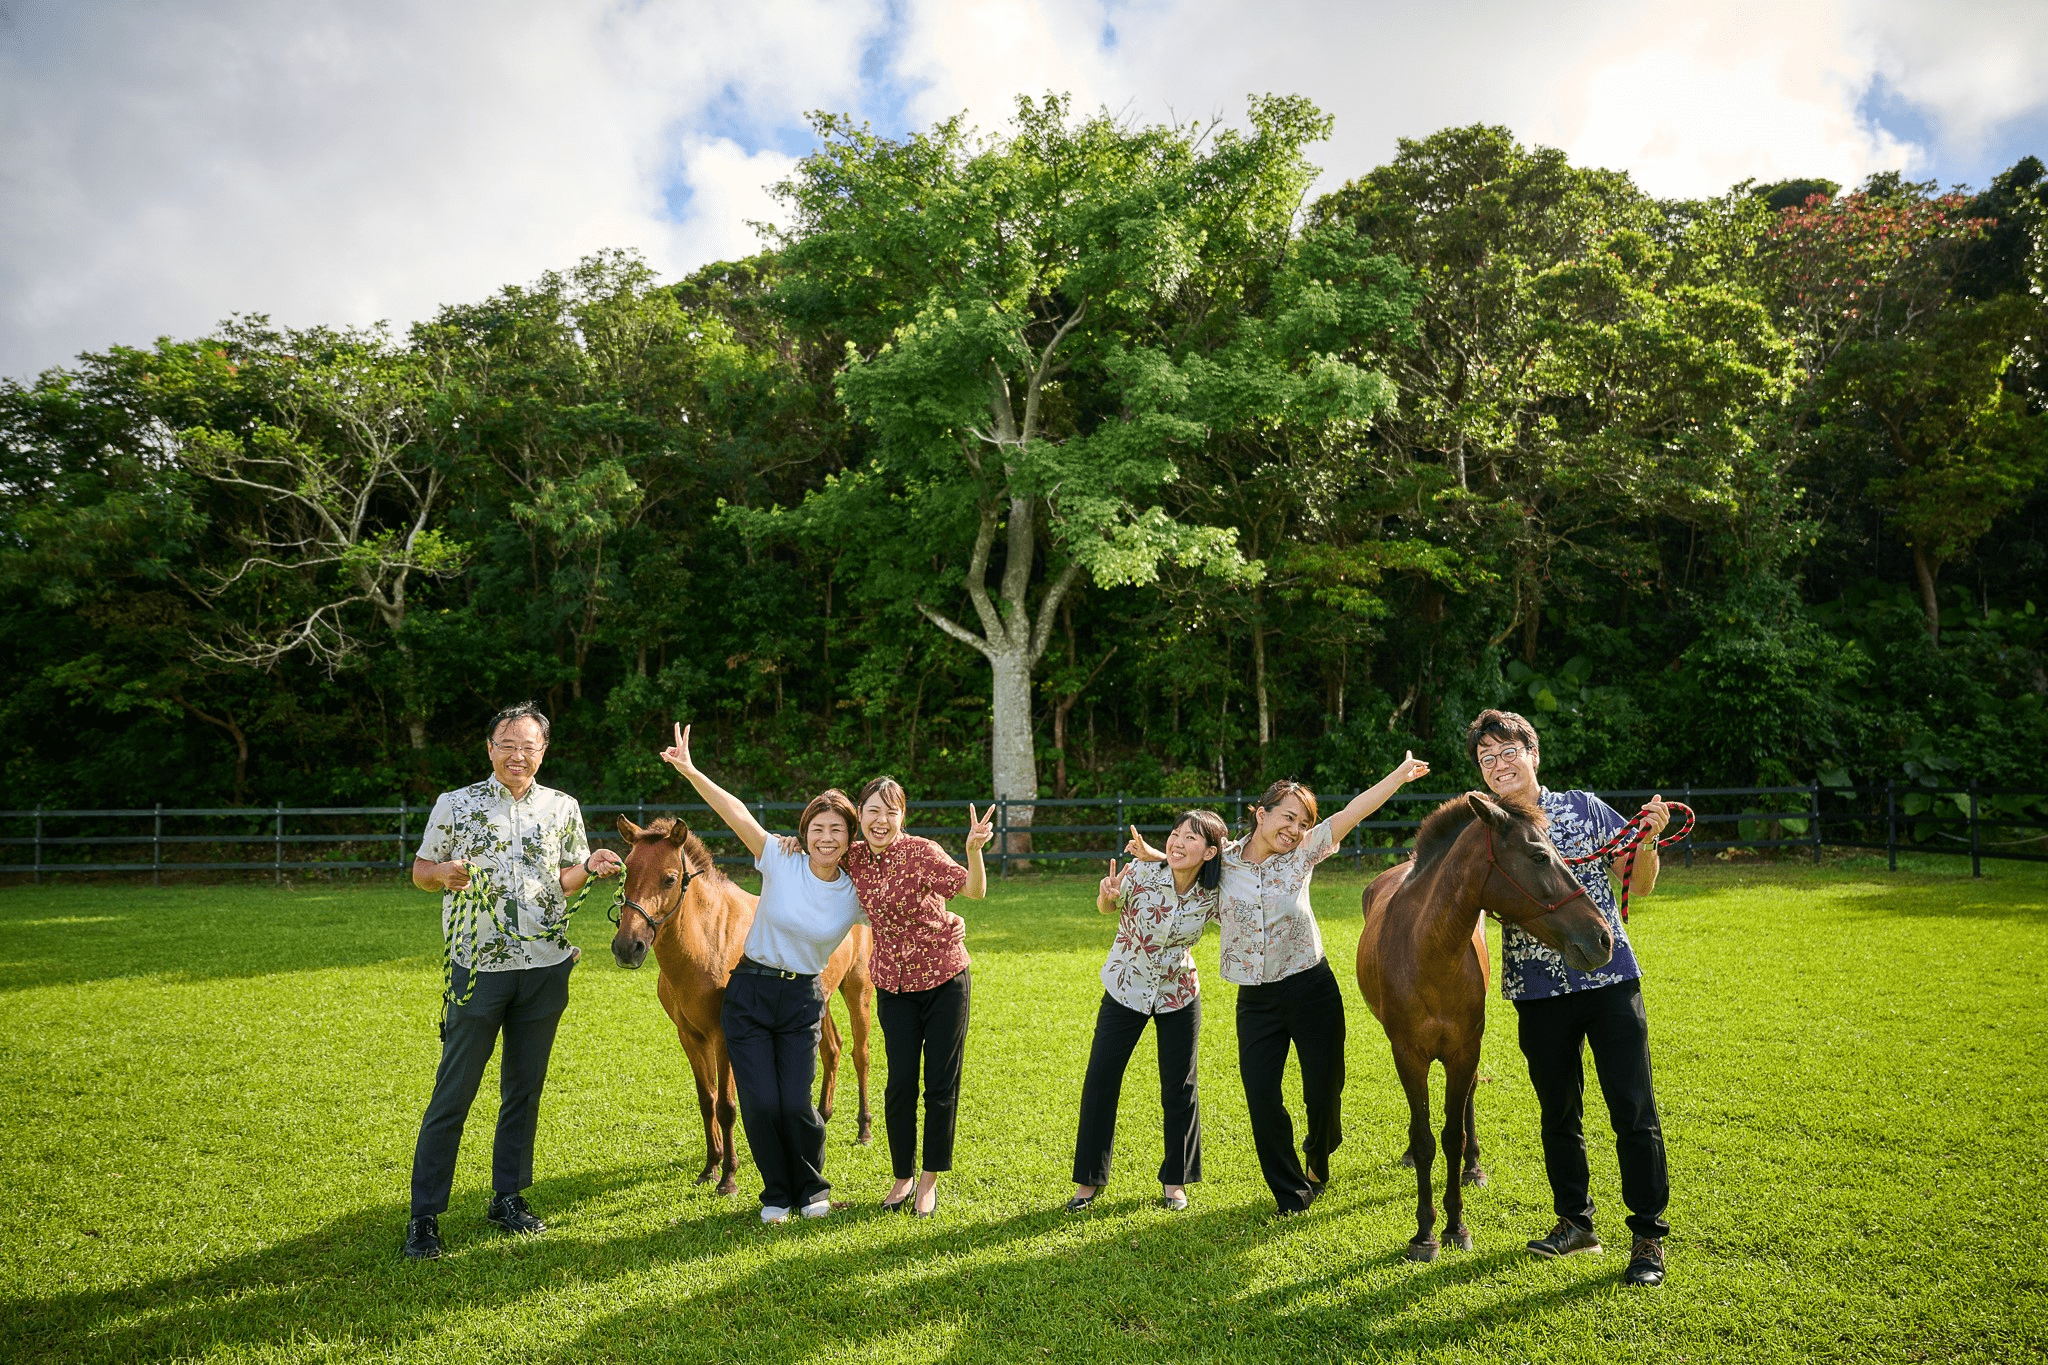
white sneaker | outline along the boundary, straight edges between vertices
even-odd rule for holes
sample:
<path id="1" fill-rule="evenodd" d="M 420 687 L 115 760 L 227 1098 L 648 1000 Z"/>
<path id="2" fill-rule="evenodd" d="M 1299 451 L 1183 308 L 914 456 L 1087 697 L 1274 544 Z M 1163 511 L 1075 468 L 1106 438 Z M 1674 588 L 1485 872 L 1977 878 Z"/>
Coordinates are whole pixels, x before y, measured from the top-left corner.
<path id="1" fill-rule="evenodd" d="M 800 1215 L 805 1218 L 823 1218 L 832 1212 L 829 1196 L 802 1207 L 799 1211 Z"/>
<path id="2" fill-rule="evenodd" d="M 789 1221 L 791 1211 L 787 1206 L 763 1205 L 760 1211 L 760 1219 L 766 1224 L 780 1224 Z"/>

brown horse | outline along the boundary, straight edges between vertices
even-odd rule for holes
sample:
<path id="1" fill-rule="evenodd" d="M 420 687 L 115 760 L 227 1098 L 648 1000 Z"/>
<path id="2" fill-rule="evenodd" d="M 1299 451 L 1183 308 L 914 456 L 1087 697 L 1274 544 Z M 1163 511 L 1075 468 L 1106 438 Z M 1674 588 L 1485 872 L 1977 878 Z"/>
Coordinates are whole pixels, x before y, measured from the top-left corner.
<path id="1" fill-rule="evenodd" d="M 673 1022 L 692 1069 L 704 1124 L 707 1157 L 695 1183 L 704 1184 L 719 1169 L 718 1194 L 735 1192 L 736 1153 L 733 1135 L 737 1096 L 719 1016 L 732 969 L 739 961 L 759 901 L 720 873 L 706 848 L 681 820 L 658 819 L 644 830 L 621 816 L 616 825 L 629 844 L 612 953 L 619 966 L 637 970 L 651 947 L 659 964 L 658 999 Z M 874 989 L 869 969 L 873 938 L 866 925 L 856 925 L 829 961 L 821 980 L 828 1001 L 836 988 L 848 1007 L 859 1092 L 858 1143 L 873 1140 L 868 1094 L 870 1021 Z M 821 1117 L 829 1121 L 834 1107 L 841 1039 L 828 1006 L 821 1025 Z"/>
<path id="2" fill-rule="evenodd" d="M 1417 1233 L 1408 1245 L 1408 1260 L 1432 1261 L 1438 1253 L 1431 1176 L 1436 1153 L 1430 1126 L 1429 1070 L 1439 1060 L 1447 1075 L 1442 1143 L 1446 1160 L 1445 1237 L 1460 1250 L 1471 1250 L 1472 1237 L 1462 1218 L 1463 1190 L 1453 1174 L 1463 1154 L 1463 1184 L 1485 1185 L 1474 1121 L 1476 1077 L 1484 1028 L 1489 971 L 1483 914 L 1490 911 L 1533 935 L 1580 971 L 1596 970 L 1610 959 L 1614 943 L 1608 925 L 1545 833 L 1546 817 L 1537 805 L 1502 804 L 1476 791 L 1444 803 L 1421 822 L 1411 860 L 1381 873 L 1364 892 L 1365 924 L 1357 952 L 1357 976 L 1365 1000 L 1386 1031 L 1410 1111 L 1409 1144 L 1402 1164 L 1414 1164 L 1418 1181 Z"/>

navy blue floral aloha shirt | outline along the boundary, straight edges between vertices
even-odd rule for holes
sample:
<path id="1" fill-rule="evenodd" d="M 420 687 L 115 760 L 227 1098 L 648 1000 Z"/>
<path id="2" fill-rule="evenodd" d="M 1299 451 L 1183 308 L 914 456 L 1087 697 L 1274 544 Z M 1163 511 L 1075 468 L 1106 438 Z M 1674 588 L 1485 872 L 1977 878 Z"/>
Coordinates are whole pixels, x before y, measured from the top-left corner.
<path id="1" fill-rule="evenodd" d="M 1501 991 L 1506 1000 L 1535 1000 L 1622 983 L 1642 975 L 1620 915 L 1605 859 L 1573 866 L 1572 870 L 1610 926 L 1615 946 L 1611 961 L 1595 972 L 1580 972 L 1566 965 L 1561 955 L 1511 924 L 1503 924 Z M 1550 839 L 1565 857 L 1590 854 L 1627 823 L 1625 818 L 1594 794 L 1580 790 L 1557 792 L 1539 787 L 1539 800 L 1548 817 Z"/>

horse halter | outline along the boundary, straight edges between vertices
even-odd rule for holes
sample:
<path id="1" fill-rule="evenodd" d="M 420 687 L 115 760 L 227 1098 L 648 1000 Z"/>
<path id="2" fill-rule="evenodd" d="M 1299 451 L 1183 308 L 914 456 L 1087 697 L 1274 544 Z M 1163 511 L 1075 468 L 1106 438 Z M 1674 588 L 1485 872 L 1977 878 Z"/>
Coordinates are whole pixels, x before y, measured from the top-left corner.
<path id="1" fill-rule="evenodd" d="M 689 868 L 685 861 L 683 874 L 675 889 L 676 893 L 674 903 L 657 918 L 642 905 L 623 894 L 623 889 L 608 913 L 609 920 L 616 926 L 621 924 L 620 906 L 624 906 L 638 913 L 649 926 L 651 932 L 658 933 L 662 926 L 677 913 L 683 903 L 689 883 L 702 872 Z"/>
<path id="2" fill-rule="evenodd" d="M 1561 898 L 1547 903 L 1541 900 L 1512 875 L 1497 856 L 1492 825 L 1487 823 L 1488 861 L 1504 879 L 1527 899 L 1541 907 L 1536 915 L 1527 917 L 1533 919 L 1552 913 L 1580 897 L 1588 897 L 1587 889 L 1574 878 L 1574 890 Z M 1505 919 L 1498 911 L 1492 911 L 1496 918 Z"/>

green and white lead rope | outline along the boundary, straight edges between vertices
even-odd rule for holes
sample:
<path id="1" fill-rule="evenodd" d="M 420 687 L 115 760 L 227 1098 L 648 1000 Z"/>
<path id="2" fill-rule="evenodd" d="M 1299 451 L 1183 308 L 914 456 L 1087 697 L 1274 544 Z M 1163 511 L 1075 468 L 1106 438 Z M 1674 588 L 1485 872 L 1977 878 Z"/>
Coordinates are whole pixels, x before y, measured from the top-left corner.
<path id="1" fill-rule="evenodd" d="M 475 965 L 484 918 L 488 917 L 501 938 L 513 942 L 553 942 L 564 948 L 573 948 L 566 938 L 566 925 L 600 880 L 592 876 L 568 901 L 560 918 L 545 922 L 541 932 L 529 935 L 518 931 L 516 905 L 508 923 L 493 913 L 493 905 L 507 900 L 493 891 L 489 870 L 473 866 L 471 880 L 465 888 L 452 893 L 449 918 L 444 938 L 443 983 L 443 1023 L 449 1011 L 468 1003 L 474 994 L 477 972 Z M 467 982 L 459 999 L 452 988 L 456 944 L 466 936 L 466 954 L 470 959 Z"/>

